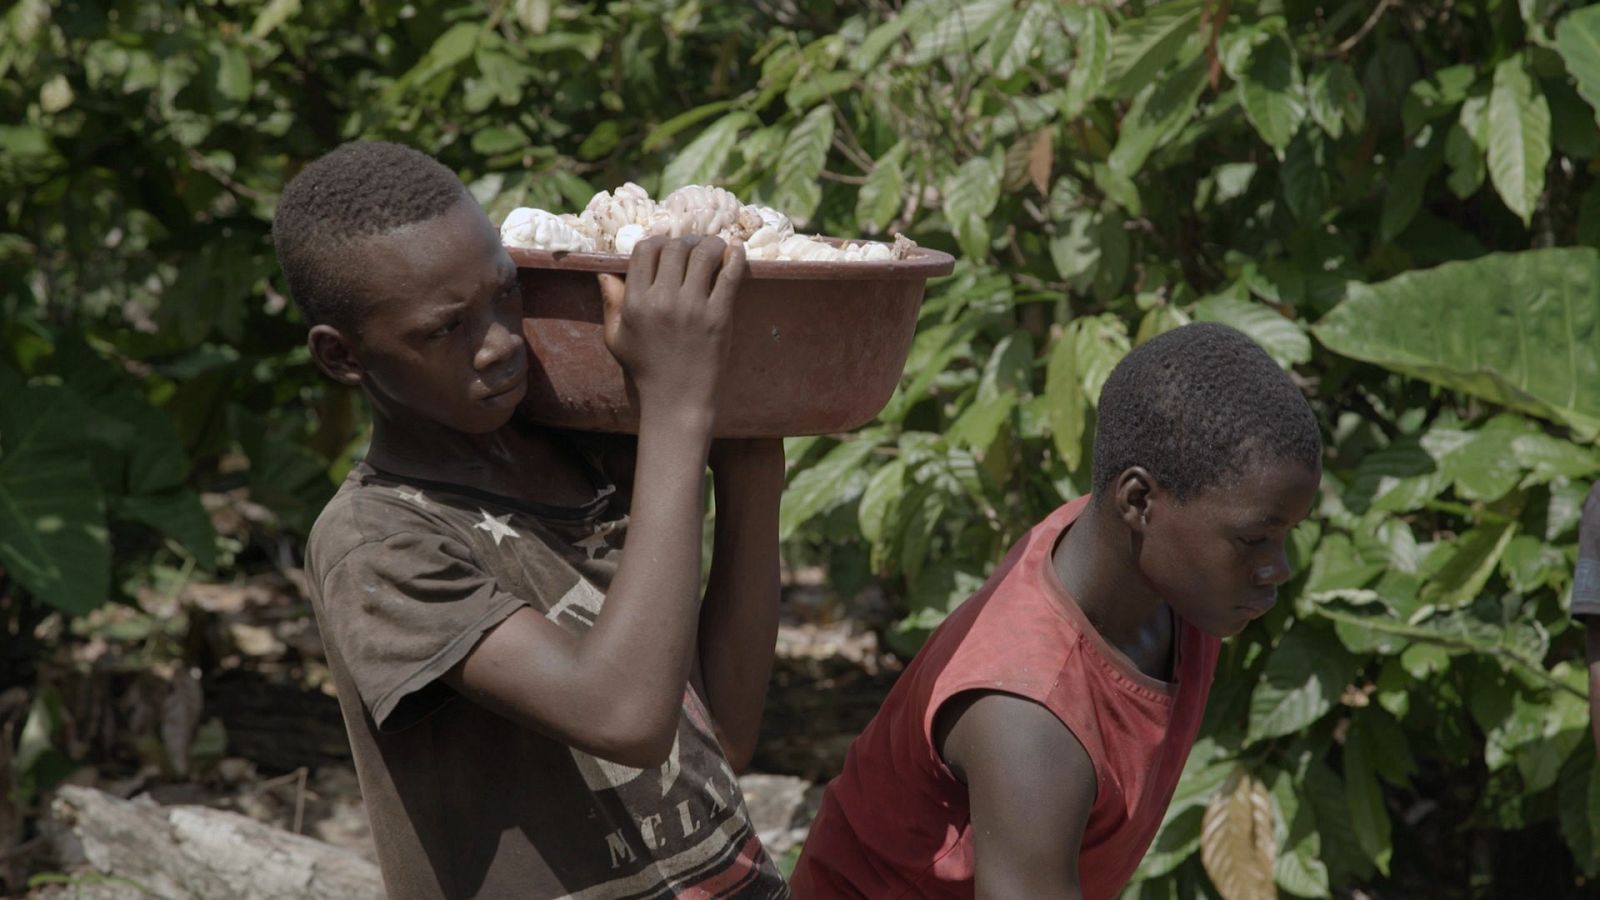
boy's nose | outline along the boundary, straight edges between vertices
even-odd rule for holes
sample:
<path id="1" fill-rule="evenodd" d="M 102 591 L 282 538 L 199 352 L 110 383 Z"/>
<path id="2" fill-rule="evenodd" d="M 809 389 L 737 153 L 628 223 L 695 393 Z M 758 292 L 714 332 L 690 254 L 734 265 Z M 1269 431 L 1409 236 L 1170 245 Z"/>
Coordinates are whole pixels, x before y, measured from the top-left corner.
<path id="1" fill-rule="evenodd" d="M 513 330 L 500 321 L 495 321 L 490 324 L 474 360 L 475 368 L 481 371 L 489 371 L 501 365 L 521 348 L 524 340 L 519 330 Z"/>
<path id="2" fill-rule="evenodd" d="M 1280 586 L 1289 580 L 1293 574 L 1285 551 L 1280 549 L 1275 554 L 1270 563 L 1259 568 L 1255 574 L 1255 582 L 1257 586 Z"/>

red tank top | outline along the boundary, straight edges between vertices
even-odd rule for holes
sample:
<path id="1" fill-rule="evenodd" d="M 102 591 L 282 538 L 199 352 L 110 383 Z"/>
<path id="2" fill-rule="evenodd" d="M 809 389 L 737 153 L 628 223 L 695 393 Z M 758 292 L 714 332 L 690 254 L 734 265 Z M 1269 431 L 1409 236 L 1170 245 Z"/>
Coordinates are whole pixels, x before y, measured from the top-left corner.
<path id="1" fill-rule="evenodd" d="M 900 678 L 878 713 L 850 748 L 842 773 L 829 785 L 791 883 L 795 898 L 972 898 L 975 864 L 967 790 L 941 760 L 932 738 L 936 713 L 947 700 L 970 689 L 1003 691 L 1043 704 L 1072 731 L 1093 763 L 1099 786 L 1079 855 L 1080 882 L 1085 900 L 1116 897 L 1137 867 L 1159 827 L 1200 724 L 1221 643 L 1178 618 L 1173 684 L 1144 675 L 1093 628 L 1063 587 L 1050 561 L 1056 541 L 1089 502 L 1085 497 L 1059 508 L 1020 540 L 984 586 L 941 625 Z"/>

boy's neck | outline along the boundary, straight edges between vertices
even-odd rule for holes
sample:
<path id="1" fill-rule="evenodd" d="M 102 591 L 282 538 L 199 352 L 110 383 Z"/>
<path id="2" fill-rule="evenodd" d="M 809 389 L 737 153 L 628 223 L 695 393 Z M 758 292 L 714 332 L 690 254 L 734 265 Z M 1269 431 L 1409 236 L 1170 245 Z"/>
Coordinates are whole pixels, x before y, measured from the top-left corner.
<path id="1" fill-rule="evenodd" d="M 1168 666 L 1173 635 L 1170 609 L 1138 574 L 1134 561 L 1133 535 L 1091 501 L 1068 529 L 1055 548 L 1050 562 L 1076 605 L 1100 635 L 1146 672 L 1163 672 Z"/>
<path id="2" fill-rule="evenodd" d="M 566 448 L 540 429 L 519 427 L 514 421 L 489 434 L 468 434 L 431 422 L 393 422 L 380 415 L 374 417 L 373 435 L 366 461 L 373 467 L 396 475 L 460 485 L 518 499 L 554 505 L 579 505 L 593 498 L 593 486 Z"/>

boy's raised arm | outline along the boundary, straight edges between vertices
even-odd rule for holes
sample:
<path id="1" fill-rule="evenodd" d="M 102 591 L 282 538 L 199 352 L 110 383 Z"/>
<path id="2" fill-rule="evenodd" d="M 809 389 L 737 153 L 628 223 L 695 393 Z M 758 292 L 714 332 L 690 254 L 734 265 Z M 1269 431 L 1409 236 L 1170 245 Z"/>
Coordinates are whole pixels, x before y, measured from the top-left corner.
<path id="1" fill-rule="evenodd" d="M 1078 853 L 1096 796 L 1098 779 L 1089 755 L 1067 727 L 1043 706 L 1018 696 L 995 692 L 975 692 L 955 697 L 938 715 L 936 740 L 947 766 L 967 784 L 975 855 L 975 898 L 986 900 L 1081 900 Z"/>
<path id="2" fill-rule="evenodd" d="M 702 487 L 721 371 L 727 352 L 727 326 L 731 303 L 746 270 L 742 248 L 724 254 L 725 244 L 717 238 L 667 240 L 656 238 L 642 243 L 632 256 L 625 288 L 616 278 L 601 276 L 606 303 L 606 342 L 638 387 L 641 412 L 631 518 L 626 548 L 595 625 L 580 638 L 525 607 L 494 628 L 443 680 L 463 694 L 511 719 L 594 755 L 639 768 L 661 764 L 671 750 L 681 712 L 682 697 L 695 657 L 700 597 Z"/>
<path id="3" fill-rule="evenodd" d="M 780 589 L 777 538 L 779 505 L 784 484 L 784 459 L 781 439 L 762 440 L 718 440 L 710 451 L 716 506 L 714 547 L 710 575 L 701 614 L 699 641 L 699 673 L 722 748 L 736 772 L 745 768 L 754 752 L 773 659 Z"/>

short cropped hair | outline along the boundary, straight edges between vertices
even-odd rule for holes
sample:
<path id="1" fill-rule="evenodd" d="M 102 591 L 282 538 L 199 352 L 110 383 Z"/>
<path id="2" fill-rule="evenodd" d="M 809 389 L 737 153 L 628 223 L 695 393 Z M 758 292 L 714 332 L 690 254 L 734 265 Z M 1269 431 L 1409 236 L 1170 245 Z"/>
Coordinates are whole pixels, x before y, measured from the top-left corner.
<path id="1" fill-rule="evenodd" d="M 1135 465 L 1145 469 L 1182 503 L 1205 489 L 1235 484 L 1251 464 L 1265 460 L 1295 462 L 1314 470 L 1321 466 L 1322 446 L 1318 423 L 1307 401 L 1289 377 L 1259 345 L 1235 328 L 1210 322 L 1191 324 L 1160 334 L 1128 353 L 1107 378 L 1099 400 L 1092 475 L 1093 494 L 1104 497 L 1120 474 Z"/>
<path id="2" fill-rule="evenodd" d="M 346 143 L 310 164 L 285 186 L 274 217 L 273 236 L 278 259 L 288 281 L 290 290 L 308 326 L 326 322 L 340 327 L 356 325 L 358 305 L 357 285 L 346 265 L 345 251 L 363 239 L 385 234 L 409 224 L 436 218 L 465 196 L 463 184 L 453 172 L 425 153 L 386 141 Z"/>

